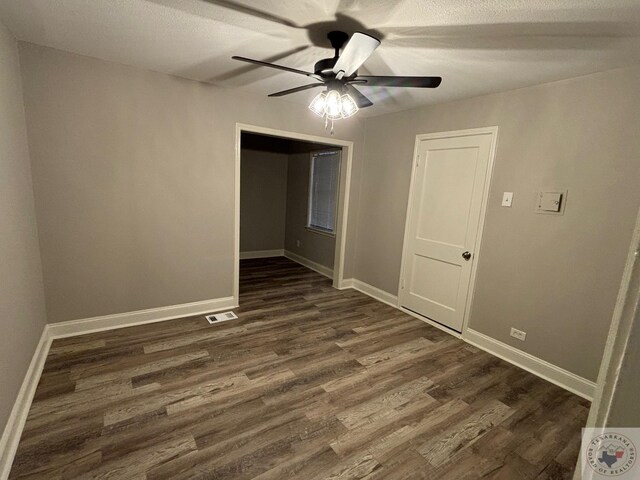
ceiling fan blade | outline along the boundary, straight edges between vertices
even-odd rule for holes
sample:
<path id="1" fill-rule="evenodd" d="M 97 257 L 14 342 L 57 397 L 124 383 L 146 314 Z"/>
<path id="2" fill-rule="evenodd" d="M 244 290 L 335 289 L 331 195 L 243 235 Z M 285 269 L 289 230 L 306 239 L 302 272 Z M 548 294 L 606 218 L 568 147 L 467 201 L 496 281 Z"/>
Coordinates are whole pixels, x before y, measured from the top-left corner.
<path id="1" fill-rule="evenodd" d="M 289 72 L 303 75 L 320 80 L 320 81 L 324 80 L 320 76 L 313 73 L 275 64 L 261 61 L 239 56 L 233 56 L 232 59 L 254 64 L 277 69 Z"/>
<path id="2" fill-rule="evenodd" d="M 207 81 L 214 82 L 223 82 L 252 72 L 260 67 L 260 65 L 251 64 L 247 65 L 244 65 L 220 75 L 208 79 Z M 264 61 L 271 62 L 281 60 L 310 48 L 310 45 L 304 45 L 275 55 L 265 59 Z M 238 85 L 244 84 L 236 80 L 235 84 Z M 278 72 L 273 72 L 272 75 L 277 75 Z"/>
<path id="3" fill-rule="evenodd" d="M 311 84 L 305 85 L 274 93 L 267 95 L 270 97 L 278 97 L 310 89 L 312 88 L 324 86 L 324 84 L 322 83 L 315 83 Z"/>
<path id="4" fill-rule="evenodd" d="M 356 103 L 359 108 L 365 108 L 373 105 L 373 103 L 363 94 L 353 86 L 349 84 L 346 84 L 347 91 L 352 97 Z"/>
<path id="5" fill-rule="evenodd" d="M 266 20 L 289 27 L 298 28 L 303 28 L 287 19 L 262 10 L 257 9 L 237 2 L 226 0 L 206 0 L 206 2 L 223 7 L 230 10 L 249 15 L 253 17 Z"/>
<path id="6" fill-rule="evenodd" d="M 354 74 L 357 70 L 367 59 L 380 44 L 379 40 L 369 35 L 359 32 L 355 32 L 343 50 L 332 71 L 340 78 L 340 72 L 343 72 L 341 76 L 348 77 Z"/>
<path id="7" fill-rule="evenodd" d="M 430 77 L 408 76 L 358 76 L 354 79 L 355 81 L 364 80 L 367 82 L 363 85 L 377 87 L 403 87 L 426 88 L 435 88 L 439 86 L 442 80 L 442 77 Z"/>
<path id="8" fill-rule="evenodd" d="M 178 2 L 175 0 L 147 0 L 150 2 L 164 6 L 174 10 L 179 10 L 195 16 L 217 21 L 224 17 L 224 24 L 231 25 L 241 28 L 247 28 L 247 17 L 252 17 L 251 21 L 259 21 L 264 20 L 271 23 L 275 26 L 280 25 L 297 29 L 302 29 L 303 27 L 288 19 L 270 12 L 246 5 L 247 2 L 240 2 L 229 0 L 200 0 L 182 1 Z M 254 29 L 260 28 L 260 33 L 281 38 L 283 34 L 281 29 L 268 29 L 267 24 L 261 21 L 259 26 L 252 22 Z M 221 7 L 226 10 L 221 15 L 220 8 L 216 7 Z"/>

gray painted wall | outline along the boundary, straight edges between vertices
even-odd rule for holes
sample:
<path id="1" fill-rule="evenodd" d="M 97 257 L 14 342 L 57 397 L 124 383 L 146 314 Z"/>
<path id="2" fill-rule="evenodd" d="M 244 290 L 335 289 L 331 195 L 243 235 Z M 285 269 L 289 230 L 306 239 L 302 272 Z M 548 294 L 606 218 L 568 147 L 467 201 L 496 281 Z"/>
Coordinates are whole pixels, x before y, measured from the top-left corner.
<path id="1" fill-rule="evenodd" d="M 0 338 L 0 432 L 3 430 L 46 322 L 43 287 L 27 140 L 17 43 L 7 29 L 0 22 L 0 233 Z"/>
<path id="2" fill-rule="evenodd" d="M 640 199 L 640 89 L 640 67 L 633 67 L 405 112 L 367 119 L 364 167 L 359 205 L 356 278 L 397 295 L 414 142 L 417 134 L 496 125 L 500 128 L 495 166 L 478 268 L 477 284 L 469 325 L 474 329 L 591 380 L 596 379 Z M 565 216 L 534 215 L 535 194 L 539 188 L 567 188 L 569 192 Z M 528 333 L 525 344 L 508 336 L 511 325 Z M 499 207 L 503 191 L 514 192 L 513 208 Z"/>
<path id="3" fill-rule="evenodd" d="M 234 246 L 234 155 L 236 122 L 328 137 L 323 123 L 297 104 L 217 88 L 210 85 L 23 43 L 20 48 L 35 197 L 49 323 L 230 296 L 233 290 Z M 343 123 L 336 129 L 336 138 L 355 141 L 353 178 L 359 178 L 363 131 L 360 119 Z M 353 276 L 354 234 L 359 184 L 353 181 L 347 237 L 346 276 Z"/>
<path id="4" fill-rule="evenodd" d="M 287 210 L 285 244 L 285 249 L 333 270 L 335 250 L 335 237 L 312 231 L 306 228 L 307 224 L 311 157 L 311 152 L 318 149 L 327 148 L 319 145 L 308 145 L 297 149 L 297 153 L 291 153 L 289 157 L 288 173 Z M 297 241 L 301 243 L 297 247 Z"/>
<path id="5" fill-rule="evenodd" d="M 251 251 L 284 249 L 285 239 L 285 224 L 287 205 L 287 172 L 288 154 L 263 151 L 241 148 L 241 202 L 240 225 L 240 252 L 246 252 Z"/>

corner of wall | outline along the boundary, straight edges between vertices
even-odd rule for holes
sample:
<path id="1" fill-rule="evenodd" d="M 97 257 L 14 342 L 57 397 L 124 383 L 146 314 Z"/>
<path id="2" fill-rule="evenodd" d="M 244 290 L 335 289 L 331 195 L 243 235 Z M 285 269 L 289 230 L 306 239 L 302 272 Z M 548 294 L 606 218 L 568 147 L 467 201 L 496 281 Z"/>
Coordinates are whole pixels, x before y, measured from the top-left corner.
<path id="1" fill-rule="evenodd" d="M 1 188 L 6 197 L 0 206 L 1 231 L 7 232 L 0 243 L 0 277 L 5 279 L 0 296 L 0 315 L 3 319 L 0 329 L 0 362 L 10 368 L 3 368 L 0 383 L 3 387 L 0 399 L 0 422 L 3 432 L 0 442 L 0 478 L 6 478 L 17 442 L 15 432 L 20 430 L 30 404 L 28 392 L 35 390 L 39 376 L 38 363 L 46 342 L 46 311 L 42 262 L 36 215 L 27 126 L 23 78 L 18 42 L 4 24 L 0 23 L 0 63 L 4 66 L 0 73 L 0 116 L 7 127 L 0 132 L 0 176 L 3 180 Z"/>
<path id="2" fill-rule="evenodd" d="M 42 301 L 44 312 L 43 320 L 42 324 L 44 328 L 48 322 L 47 303 L 44 280 L 44 266 L 42 256 L 42 245 L 39 232 L 41 219 L 36 208 L 35 190 L 33 187 L 33 164 L 31 158 L 31 148 L 27 115 L 27 110 L 25 100 L 24 88 L 25 82 L 22 57 L 20 53 L 20 45 L 25 43 L 16 39 L 16 47 L 18 54 L 18 64 L 20 72 L 20 94 L 22 98 L 22 108 L 24 124 L 24 128 L 26 139 L 26 153 L 28 161 L 28 174 L 33 212 L 35 219 L 35 236 L 38 247 L 37 252 L 40 277 L 40 289 L 42 296 Z"/>

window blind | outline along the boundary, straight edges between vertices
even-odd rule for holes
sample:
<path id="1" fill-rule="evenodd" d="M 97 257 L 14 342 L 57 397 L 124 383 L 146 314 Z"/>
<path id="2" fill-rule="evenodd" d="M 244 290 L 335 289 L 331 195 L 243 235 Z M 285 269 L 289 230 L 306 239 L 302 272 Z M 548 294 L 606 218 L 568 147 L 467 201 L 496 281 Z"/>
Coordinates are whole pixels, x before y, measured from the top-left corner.
<path id="1" fill-rule="evenodd" d="M 327 151 L 325 152 L 316 152 L 312 155 L 311 162 L 311 170 L 309 204 L 308 226 L 312 228 L 331 233 L 335 233 L 335 223 L 341 151 Z"/>

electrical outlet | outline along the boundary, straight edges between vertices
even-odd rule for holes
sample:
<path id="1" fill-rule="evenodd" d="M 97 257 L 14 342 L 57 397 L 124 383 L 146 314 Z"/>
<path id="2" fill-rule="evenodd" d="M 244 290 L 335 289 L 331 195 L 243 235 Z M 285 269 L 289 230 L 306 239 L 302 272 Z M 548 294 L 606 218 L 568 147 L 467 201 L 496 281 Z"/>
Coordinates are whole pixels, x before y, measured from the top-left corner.
<path id="1" fill-rule="evenodd" d="M 296 240 L 296 247 L 300 247 L 301 242 L 299 241 L 301 240 Z"/>
<path id="2" fill-rule="evenodd" d="M 526 337 L 526 332 L 513 328 L 511 328 L 510 335 L 513 337 L 522 341 L 525 341 Z"/>

